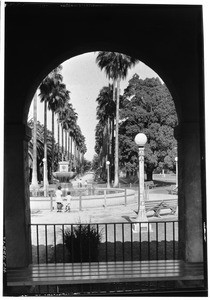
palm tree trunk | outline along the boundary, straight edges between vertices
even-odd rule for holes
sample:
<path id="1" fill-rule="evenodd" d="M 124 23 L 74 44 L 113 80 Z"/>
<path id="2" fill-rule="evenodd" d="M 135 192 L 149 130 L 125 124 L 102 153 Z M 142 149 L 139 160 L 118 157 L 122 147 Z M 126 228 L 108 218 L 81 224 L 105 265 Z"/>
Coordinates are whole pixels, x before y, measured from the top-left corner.
<path id="1" fill-rule="evenodd" d="M 76 142 L 74 138 L 74 166 L 76 170 L 77 165 L 76 156 Z"/>
<path id="2" fill-rule="evenodd" d="M 33 118 L 34 122 L 33 131 L 33 161 L 32 178 L 31 187 L 34 188 L 34 189 L 39 187 L 37 177 L 37 90 L 34 96 Z"/>
<path id="3" fill-rule="evenodd" d="M 63 152 L 64 147 L 63 142 L 63 127 L 61 124 L 61 133 L 62 143 L 62 147 L 61 145 L 62 149 L 62 162 L 64 158 L 63 156 L 64 150 Z"/>
<path id="4" fill-rule="evenodd" d="M 111 175 L 111 181 L 115 182 L 114 181 L 114 177 L 115 167 L 114 163 L 115 151 L 115 136 L 114 132 L 115 133 L 114 119 L 114 117 L 112 120 L 112 132 L 111 149 L 112 156 L 111 161 L 111 172 L 110 177 Z M 113 100 L 115 103 L 115 94 L 116 96 L 115 89 L 116 81 L 113 78 Z"/>
<path id="5" fill-rule="evenodd" d="M 54 164 L 54 111 L 52 111 L 52 154 L 51 169 L 51 180 L 53 184 L 53 180 Z"/>
<path id="6" fill-rule="evenodd" d="M 70 154 L 69 156 L 70 148 L 70 136 L 68 131 L 68 151 L 67 149 L 68 155 L 68 160 L 69 162 L 69 158 Z"/>
<path id="7" fill-rule="evenodd" d="M 80 152 L 80 156 L 81 166 L 81 173 L 83 176 L 84 173 L 84 169 L 83 158 L 83 154 L 84 153 Z"/>
<path id="8" fill-rule="evenodd" d="M 79 150 L 79 147 L 77 147 L 77 159 L 78 165 L 79 173 L 81 173 L 80 164 Z"/>
<path id="9" fill-rule="evenodd" d="M 48 185 L 49 185 L 48 181 L 47 170 L 47 103 L 48 102 L 44 101 L 44 159 L 43 161 L 44 165 L 44 169 L 43 167 L 44 171 L 43 182 L 45 193 L 46 195 Z"/>
<path id="10" fill-rule="evenodd" d="M 117 80 L 113 79 L 113 100 L 115 103 L 115 89 L 116 81 Z"/>
<path id="11" fill-rule="evenodd" d="M 63 129 L 64 139 L 64 160 L 66 160 L 66 131 L 67 130 Z"/>
<path id="12" fill-rule="evenodd" d="M 69 134 L 70 142 L 69 149 L 70 147 L 69 153 L 70 151 L 69 155 L 70 167 L 70 172 L 72 169 L 72 137 L 70 132 Z"/>
<path id="13" fill-rule="evenodd" d="M 114 157 L 115 147 L 115 143 L 114 130 L 115 132 L 114 125 L 114 119 L 112 119 L 112 127 L 111 131 L 112 129 L 111 136 L 111 155 L 112 153 L 111 158 L 111 172 L 110 177 L 111 175 L 111 180 L 114 181 Z"/>
<path id="14" fill-rule="evenodd" d="M 108 116 L 107 123 L 107 153 L 108 161 L 110 158 L 110 152 L 111 154 L 110 149 L 110 119 Z"/>
<path id="15" fill-rule="evenodd" d="M 68 159 L 67 156 L 68 151 L 67 146 L 67 131 L 66 130 L 64 131 L 65 135 L 65 155 L 66 159 Z"/>
<path id="16" fill-rule="evenodd" d="M 58 162 L 59 160 L 60 154 L 59 156 L 60 148 L 60 130 L 59 121 L 59 117 L 58 115 L 57 124 L 58 126 L 57 127 L 58 141 Z"/>
<path id="17" fill-rule="evenodd" d="M 109 143 L 109 151 L 108 149 L 109 160 L 111 160 L 112 146 L 112 140 L 111 142 L 112 136 L 112 129 L 111 120 L 112 119 L 108 118 L 109 126 L 109 137 L 108 135 Z"/>
<path id="18" fill-rule="evenodd" d="M 119 99 L 120 83 L 120 79 L 118 76 L 117 83 L 117 89 L 116 106 L 116 126 L 115 143 L 115 172 L 114 187 L 118 187 L 119 183 L 119 137 L 118 133 L 119 129 Z"/>

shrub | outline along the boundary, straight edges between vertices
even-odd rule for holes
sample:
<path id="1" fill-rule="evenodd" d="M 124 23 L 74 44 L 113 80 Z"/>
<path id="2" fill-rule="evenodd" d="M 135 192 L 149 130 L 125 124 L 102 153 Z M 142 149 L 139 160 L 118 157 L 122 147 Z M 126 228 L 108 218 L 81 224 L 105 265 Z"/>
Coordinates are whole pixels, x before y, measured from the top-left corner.
<path id="1" fill-rule="evenodd" d="M 69 253 L 69 262 L 91 262 L 98 261 L 99 247 L 102 237 L 102 231 L 98 232 L 97 227 L 93 225 L 87 224 L 89 225 L 77 225 L 72 228 L 67 228 L 64 232 L 64 241 L 67 249 Z"/>

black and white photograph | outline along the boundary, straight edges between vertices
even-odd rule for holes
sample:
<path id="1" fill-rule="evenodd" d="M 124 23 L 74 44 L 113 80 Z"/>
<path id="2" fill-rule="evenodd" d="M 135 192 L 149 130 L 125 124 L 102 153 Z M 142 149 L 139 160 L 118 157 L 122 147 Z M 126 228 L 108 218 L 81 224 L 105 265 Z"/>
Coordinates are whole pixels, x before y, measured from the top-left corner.
<path id="1" fill-rule="evenodd" d="M 101 3 L 60 1 L 2 1 L 1 6 L 1 68 L 2 110 L 1 115 L 2 189 L 2 296 L 101 297 L 107 296 L 174 297 L 208 297 L 207 224 L 207 120 L 206 72 L 205 5 L 201 2 L 182 3 L 108 2 Z"/>

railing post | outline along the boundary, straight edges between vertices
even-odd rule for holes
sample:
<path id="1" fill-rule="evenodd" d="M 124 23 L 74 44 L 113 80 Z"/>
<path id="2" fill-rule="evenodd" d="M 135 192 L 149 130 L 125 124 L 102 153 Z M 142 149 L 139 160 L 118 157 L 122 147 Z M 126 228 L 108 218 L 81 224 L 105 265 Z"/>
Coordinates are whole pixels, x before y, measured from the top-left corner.
<path id="1" fill-rule="evenodd" d="M 104 190 L 104 206 L 106 209 L 107 205 L 107 201 L 106 194 L 106 190 Z"/>
<path id="2" fill-rule="evenodd" d="M 125 206 L 127 206 L 127 189 L 125 187 Z"/>
<path id="3" fill-rule="evenodd" d="M 79 198 L 79 211 L 82 211 L 82 192 L 80 189 Z"/>

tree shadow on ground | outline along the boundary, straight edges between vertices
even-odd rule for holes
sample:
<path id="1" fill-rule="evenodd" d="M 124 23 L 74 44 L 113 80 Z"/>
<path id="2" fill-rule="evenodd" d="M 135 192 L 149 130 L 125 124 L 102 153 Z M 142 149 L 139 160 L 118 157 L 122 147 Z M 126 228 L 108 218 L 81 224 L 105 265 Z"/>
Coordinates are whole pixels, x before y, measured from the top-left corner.
<path id="1" fill-rule="evenodd" d="M 127 222 L 131 223 L 131 220 L 129 216 L 123 216 L 121 217 L 127 221 Z"/>

